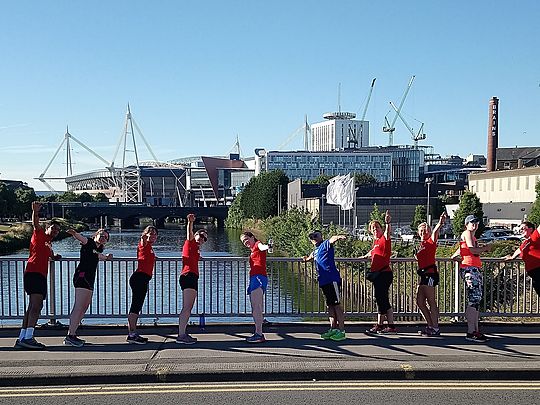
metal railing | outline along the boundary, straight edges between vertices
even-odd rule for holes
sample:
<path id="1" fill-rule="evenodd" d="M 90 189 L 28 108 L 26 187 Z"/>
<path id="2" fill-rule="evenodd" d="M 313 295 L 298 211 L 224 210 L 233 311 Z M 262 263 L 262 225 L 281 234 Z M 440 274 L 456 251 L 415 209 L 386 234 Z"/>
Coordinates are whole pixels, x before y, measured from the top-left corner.
<path id="1" fill-rule="evenodd" d="M 306 318 L 326 317 L 325 300 L 319 289 L 313 264 L 290 258 L 269 258 L 267 265 L 269 280 L 265 301 L 265 316 L 298 320 Z M 192 316 L 223 318 L 230 319 L 252 316 L 247 292 L 249 267 L 247 258 L 233 257 L 207 257 L 200 260 L 199 292 Z M 485 259 L 483 264 L 484 284 L 484 297 L 480 308 L 483 316 L 510 317 L 540 317 L 540 301 L 533 289 L 530 278 L 526 277 L 521 261 L 505 262 L 495 259 Z M 110 262 L 100 262 L 92 301 L 86 317 L 104 319 L 125 318 L 131 303 L 129 278 L 138 265 L 135 258 L 116 258 Z M 178 281 L 182 266 L 180 258 L 158 258 L 141 317 L 157 320 L 177 317 L 182 307 L 182 296 Z M 369 264 L 365 259 L 350 259 L 340 258 L 335 260 L 343 279 L 342 299 L 345 312 L 350 317 L 371 317 L 377 312 L 372 285 L 364 276 Z M 74 300 L 74 289 L 71 280 L 79 259 L 63 259 L 50 263 L 48 292 L 42 316 L 53 320 L 68 319 Z M 0 258 L 0 320 L 22 319 L 28 299 L 23 289 L 23 275 L 26 259 L 16 258 Z M 420 317 L 416 304 L 417 268 L 415 259 L 392 259 L 394 279 L 390 292 L 391 302 L 396 316 Z M 457 270 L 457 264 L 447 259 L 439 259 L 440 284 L 436 290 L 438 304 L 441 316 L 457 316 L 465 311 L 465 292 Z"/>

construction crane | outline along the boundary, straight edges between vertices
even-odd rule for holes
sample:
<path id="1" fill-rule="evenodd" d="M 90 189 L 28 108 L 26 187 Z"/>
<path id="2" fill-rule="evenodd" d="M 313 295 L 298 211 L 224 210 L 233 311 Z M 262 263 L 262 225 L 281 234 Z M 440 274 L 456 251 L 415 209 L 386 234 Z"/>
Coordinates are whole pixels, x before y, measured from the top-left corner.
<path id="1" fill-rule="evenodd" d="M 395 124 L 411 87 L 413 82 L 415 78 L 415 75 L 413 75 L 410 80 L 406 89 L 403 95 L 394 117 L 390 124 L 387 117 L 388 113 L 385 117 L 385 124 L 382 129 L 384 133 L 385 132 L 389 133 L 389 146 L 393 146 L 393 134 L 395 130 Z"/>
<path id="2" fill-rule="evenodd" d="M 372 94 L 373 91 L 376 78 L 374 78 L 371 83 L 370 89 L 369 92 L 364 108 L 362 115 L 360 119 L 363 122 L 365 119 L 367 112 L 367 111 Z M 353 146 L 353 148 L 357 148 L 358 144 L 358 139 L 355 134 L 354 134 L 347 136 L 347 140 L 348 148 L 351 148 L 351 143 Z M 362 122 L 360 125 L 360 137 L 362 140 L 363 136 L 363 131 L 364 127 Z"/>
<path id="3" fill-rule="evenodd" d="M 423 131 L 424 125 L 422 122 L 420 128 L 416 134 L 414 131 L 407 122 L 404 118 L 401 113 L 398 109 L 394 104 L 394 103 L 390 101 L 390 104 L 403 123 L 407 128 L 411 134 L 412 139 L 414 143 L 414 148 L 418 150 L 418 141 L 420 140 L 424 140 L 426 139 L 426 135 Z"/>

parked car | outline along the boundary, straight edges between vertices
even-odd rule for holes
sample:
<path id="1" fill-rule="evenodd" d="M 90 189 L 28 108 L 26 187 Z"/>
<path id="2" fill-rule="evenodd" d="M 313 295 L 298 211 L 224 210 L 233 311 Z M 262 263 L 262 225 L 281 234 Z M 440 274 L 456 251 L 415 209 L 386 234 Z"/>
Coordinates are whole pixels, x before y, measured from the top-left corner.
<path id="1" fill-rule="evenodd" d="M 522 239 L 518 236 L 514 235 L 514 234 L 511 230 L 499 228 L 492 228 L 485 231 L 479 239 L 480 241 L 489 242 L 496 240 L 513 240 L 518 241 Z"/>

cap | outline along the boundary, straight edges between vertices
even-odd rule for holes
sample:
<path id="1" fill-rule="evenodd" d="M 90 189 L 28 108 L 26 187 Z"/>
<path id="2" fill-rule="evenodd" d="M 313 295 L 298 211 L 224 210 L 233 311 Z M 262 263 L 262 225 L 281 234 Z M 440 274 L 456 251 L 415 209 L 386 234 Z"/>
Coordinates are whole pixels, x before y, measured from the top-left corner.
<path id="1" fill-rule="evenodd" d="M 478 223 L 481 221 L 478 218 L 473 215 L 468 215 L 465 219 L 464 223 L 465 223 L 466 226 L 469 223 Z"/>
<path id="2" fill-rule="evenodd" d="M 308 238 L 311 240 L 313 240 L 317 239 L 318 235 L 322 235 L 321 231 L 319 230 L 313 230 L 308 234 Z"/>

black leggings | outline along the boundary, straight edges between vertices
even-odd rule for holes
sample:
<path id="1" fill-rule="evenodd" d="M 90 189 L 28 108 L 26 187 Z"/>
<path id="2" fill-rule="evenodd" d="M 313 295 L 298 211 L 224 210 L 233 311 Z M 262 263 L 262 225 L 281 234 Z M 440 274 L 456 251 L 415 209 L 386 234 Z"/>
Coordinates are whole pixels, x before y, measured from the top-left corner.
<path id="1" fill-rule="evenodd" d="M 141 312 L 147 293 L 149 284 L 151 277 L 143 272 L 134 272 L 130 278 L 129 282 L 132 292 L 132 301 L 129 313 L 138 314 Z"/>
<path id="2" fill-rule="evenodd" d="M 391 309 L 391 305 L 389 299 L 389 289 L 392 283 L 393 277 L 393 273 L 390 271 L 380 272 L 380 273 L 373 283 L 375 291 L 375 298 L 377 305 L 379 314 L 386 314 L 389 309 Z"/>
<path id="3" fill-rule="evenodd" d="M 532 281 L 532 285 L 539 297 L 540 295 L 540 268 L 537 268 L 532 270 L 527 274 L 531 277 Z"/>

